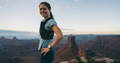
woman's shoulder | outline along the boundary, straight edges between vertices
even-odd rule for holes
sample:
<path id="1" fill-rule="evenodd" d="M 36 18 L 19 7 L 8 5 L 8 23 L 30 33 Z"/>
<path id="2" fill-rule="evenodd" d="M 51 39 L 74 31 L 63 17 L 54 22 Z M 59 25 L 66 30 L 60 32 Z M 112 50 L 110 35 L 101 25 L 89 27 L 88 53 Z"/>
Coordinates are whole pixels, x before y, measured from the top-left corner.
<path id="1" fill-rule="evenodd" d="M 52 23 L 57 24 L 55 20 L 56 19 L 51 19 L 47 22 L 50 23 Z"/>
<path id="2" fill-rule="evenodd" d="M 51 30 L 53 29 L 51 28 L 55 25 L 57 25 L 56 21 L 54 19 L 50 19 L 46 24 L 46 29 Z"/>

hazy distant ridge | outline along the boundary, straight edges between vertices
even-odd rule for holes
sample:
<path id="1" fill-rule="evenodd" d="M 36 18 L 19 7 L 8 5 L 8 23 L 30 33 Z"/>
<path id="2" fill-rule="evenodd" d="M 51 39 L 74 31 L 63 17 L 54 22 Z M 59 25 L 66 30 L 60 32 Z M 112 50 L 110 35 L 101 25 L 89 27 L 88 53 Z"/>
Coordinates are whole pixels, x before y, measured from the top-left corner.
<path id="1" fill-rule="evenodd" d="M 35 39 L 39 38 L 39 33 L 35 32 L 37 33 L 33 32 L 29 32 L 21 31 L 17 31 L 5 30 L 0 30 L 0 37 L 4 37 L 3 36 L 10 39 L 14 37 L 17 37 L 19 39 Z"/>

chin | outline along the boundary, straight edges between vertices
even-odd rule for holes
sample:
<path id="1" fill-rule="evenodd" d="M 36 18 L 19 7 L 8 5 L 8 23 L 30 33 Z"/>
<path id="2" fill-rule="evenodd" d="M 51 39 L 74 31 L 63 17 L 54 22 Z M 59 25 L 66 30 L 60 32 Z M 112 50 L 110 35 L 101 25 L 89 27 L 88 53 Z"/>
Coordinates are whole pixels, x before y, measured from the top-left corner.
<path id="1" fill-rule="evenodd" d="M 43 16 L 45 18 L 48 16 Z"/>
<path id="2" fill-rule="evenodd" d="M 42 17 L 46 18 L 45 17 L 45 16 L 42 15 Z"/>

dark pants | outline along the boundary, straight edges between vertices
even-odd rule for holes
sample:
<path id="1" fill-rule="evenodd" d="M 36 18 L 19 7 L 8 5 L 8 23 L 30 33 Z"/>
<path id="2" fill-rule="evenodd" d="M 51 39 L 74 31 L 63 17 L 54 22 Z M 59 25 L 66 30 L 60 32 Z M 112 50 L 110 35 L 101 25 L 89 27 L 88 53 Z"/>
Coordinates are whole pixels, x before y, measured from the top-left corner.
<path id="1" fill-rule="evenodd" d="M 54 58 L 54 53 L 51 49 L 46 55 L 42 54 L 40 56 L 40 63 L 52 63 L 52 62 Z"/>

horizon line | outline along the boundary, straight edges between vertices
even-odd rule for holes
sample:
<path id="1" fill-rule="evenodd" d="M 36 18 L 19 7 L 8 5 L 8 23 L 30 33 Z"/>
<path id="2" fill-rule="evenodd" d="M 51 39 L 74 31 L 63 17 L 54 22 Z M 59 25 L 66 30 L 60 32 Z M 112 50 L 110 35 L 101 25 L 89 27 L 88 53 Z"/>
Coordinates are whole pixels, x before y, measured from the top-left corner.
<path id="1" fill-rule="evenodd" d="M 120 34 L 120 32 L 105 32 L 107 31 L 103 32 L 85 32 L 87 31 L 83 32 L 84 31 L 80 32 L 82 31 L 74 32 L 67 32 L 63 31 L 63 34 L 67 35 L 65 34 L 69 35 L 67 34 L 76 34 L 74 35 L 79 34 Z M 0 30 L 9 31 L 15 31 L 19 32 L 17 31 L 22 32 L 29 32 L 38 33 L 39 31 L 38 32 L 32 31 L 28 31 L 16 30 L 3 29 L 0 29 Z"/>

